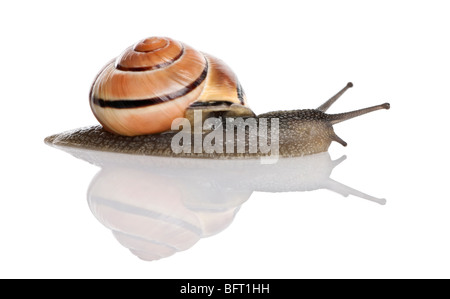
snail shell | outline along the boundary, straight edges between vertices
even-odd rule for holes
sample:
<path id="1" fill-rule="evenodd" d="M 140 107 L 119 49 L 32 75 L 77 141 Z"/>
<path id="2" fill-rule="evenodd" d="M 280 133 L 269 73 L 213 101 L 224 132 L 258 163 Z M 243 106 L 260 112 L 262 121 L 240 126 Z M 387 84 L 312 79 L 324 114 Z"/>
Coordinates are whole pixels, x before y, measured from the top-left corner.
<path id="1" fill-rule="evenodd" d="M 97 76 L 91 88 L 90 95 L 90 104 L 92 111 L 105 130 L 122 135 L 132 136 L 157 133 L 170 130 L 173 119 L 184 117 L 191 104 L 194 108 L 222 105 L 221 110 L 228 110 L 233 104 L 242 107 L 247 107 L 247 102 L 243 90 L 236 76 L 224 62 L 212 56 L 200 52 L 185 44 L 166 37 L 151 37 L 140 41 L 127 49 L 118 57 L 107 64 Z"/>

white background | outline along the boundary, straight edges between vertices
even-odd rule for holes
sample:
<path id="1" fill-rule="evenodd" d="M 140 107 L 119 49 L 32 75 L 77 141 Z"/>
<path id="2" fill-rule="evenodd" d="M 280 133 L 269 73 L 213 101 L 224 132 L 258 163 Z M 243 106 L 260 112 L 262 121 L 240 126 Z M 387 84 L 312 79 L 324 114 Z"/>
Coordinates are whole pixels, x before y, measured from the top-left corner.
<path id="1" fill-rule="evenodd" d="M 450 6 L 444 1 L 275 1 L 127 1 L 4 1 L 0 4 L 1 104 L 0 273 L 1 278 L 342 278 L 450 278 L 450 202 L 448 183 L 449 160 L 447 151 L 450 71 Z M 97 123 L 88 106 L 88 95 L 91 82 L 102 66 L 134 42 L 151 35 L 169 36 L 222 59 L 238 74 L 253 110 L 257 113 L 282 109 L 315 108 L 350 81 L 356 86 L 330 109 L 330 113 L 342 112 L 389 101 L 392 108 L 336 125 L 335 130 L 349 145 L 345 148 L 333 143 L 329 151 L 334 160 L 344 154 L 349 158 L 332 173 L 333 179 L 375 196 L 387 198 L 387 205 L 381 206 L 352 196 L 345 198 L 326 190 L 302 193 L 255 193 L 243 206 L 230 227 L 218 235 L 201 240 L 190 249 L 156 262 L 142 262 L 118 243 L 107 229 L 94 218 L 86 203 L 86 189 L 98 168 L 44 145 L 43 139 L 50 134 Z"/>

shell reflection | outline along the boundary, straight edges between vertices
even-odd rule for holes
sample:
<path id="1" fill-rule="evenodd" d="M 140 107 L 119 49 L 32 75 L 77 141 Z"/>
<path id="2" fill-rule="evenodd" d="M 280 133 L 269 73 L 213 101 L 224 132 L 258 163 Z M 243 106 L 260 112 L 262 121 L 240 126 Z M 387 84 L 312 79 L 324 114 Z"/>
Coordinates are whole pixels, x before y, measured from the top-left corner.
<path id="1" fill-rule="evenodd" d="M 91 211 L 100 222 L 112 231 L 119 243 L 143 260 L 157 260 L 190 248 L 202 238 L 217 234 L 230 225 L 241 205 L 249 199 L 253 191 L 272 192 L 309 191 L 319 189 L 327 189 L 346 196 L 351 194 L 384 205 L 385 200 L 368 195 L 331 179 L 330 174 L 335 167 L 345 160 L 345 156 L 332 161 L 328 152 L 302 157 L 280 159 L 274 164 L 261 164 L 261 160 L 224 160 L 169 158 L 111 153 L 65 147 L 60 149 L 68 152 L 76 157 L 101 167 L 100 171 L 93 179 L 88 191 L 88 201 Z"/>
<path id="2" fill-rule="evenodd" d="M 154 260 L 169 256 L 176 252 L 190 248 L 201 238 L 216 234 L 228 226 L 232 221 L 240 205 L 248 199 L 251 191 L 237 192 L 229 192 L 229 197 L 221 196 L 216 197 L 212 194 L 222 192 L 220 188 L 212 184 L 188 185 L 180 181 L 176 174 L 172 175 L 168 174 L 161 175 L 147 169 L 136 169 L 117 167 L 104 167 L 93 180 L 88 191 L 88 202 L 92 212 L 100 222 L 113 231 L 114 236 L 124 246 L 130 249 L 132 253 L 145 260 Z"/>

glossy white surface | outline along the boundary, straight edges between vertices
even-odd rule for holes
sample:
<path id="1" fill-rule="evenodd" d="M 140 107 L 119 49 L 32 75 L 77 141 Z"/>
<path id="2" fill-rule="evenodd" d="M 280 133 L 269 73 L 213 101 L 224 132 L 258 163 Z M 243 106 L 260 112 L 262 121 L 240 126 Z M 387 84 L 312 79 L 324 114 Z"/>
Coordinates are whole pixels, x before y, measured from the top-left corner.
<path id="1" fill-rule="evenodd" d="M 448 173 L 450 166 L 447 149 L 450 69 L 450 41 L 446 37 L 450 22 L 447 2 L 378 1 L 371 5 L 358 1 L 308 3 L 295 1 L 259 2 L 228 1 L 226 6 L 203 1 L 172 1 L 152 3 L 145 1 L 79 3 L 71 5 L 56 1 L 27 1 L 19 3 L 1 2 L 2 53 L 2 112 L 0 228 L 0 277 L 233 278 L 281 278 L 450 277 L 450 263 Z M 387 198 L 387 205 L 381 205 L 353 196 L 345 197 L 324 189 L 307 192 L 253 192 L 235 215 L 232 207 L 224 216 L 224 220 L 209 227 L 210 237 L 202 238 L 188 249 L 153 262 L 142 261 L 129 252 L 96 217 L 108 226 L 113 224 L 106 213 L 86 190 L 99 168 L 44 145 L 43 138 L 51 134 L 97 123 L 88 106 L 88 92 L 95 75 L 103 65 L 130 44 L 149 35 L 171 36 L 222 59 L 237 73 L 255 113 L 275 110 L 317 107 L 349 81 L 356 85 L 328 111 L 337 113 L 390 101 L 392 110 L 376 112 L 335 126 L 336 133 L 349 143 L 346 149 L 335 143 L 330 148 L 331 161 L 348 156 L 329 176 L 336 181 L 378 198 Z M 129 246 L 132 241 L 116 234 L 121 243 Z M 197 221 L 211 221 L 207 214 Z"/>
<path id="2" fill-rule="evenodd" d="M 269 192 L 297 192 L 327 189 L 347 196 L 351 194 L 385 205 L 385 199 L 376 198 L 337 182 L 329 177 L 332 171 L 345 157 L 332 162 L 328 153 L 323 153 L 304 157 L 279 159 L 275 164 L 261 164 L 261 160 L 229 160 L 177 159 L 117 154 L 60 147 L 66 151 L 103 168 L 93 178 L 87 192 L 88 204 L 95 217 L 104 225 L 111 230 L 118 241 L 141 259 L 151 261 L 168 257 L 177 252 L 189 249 L 202 238 L 213 236 L 229 226 L 242 205 L 246 202 L 254 191 Z"/>

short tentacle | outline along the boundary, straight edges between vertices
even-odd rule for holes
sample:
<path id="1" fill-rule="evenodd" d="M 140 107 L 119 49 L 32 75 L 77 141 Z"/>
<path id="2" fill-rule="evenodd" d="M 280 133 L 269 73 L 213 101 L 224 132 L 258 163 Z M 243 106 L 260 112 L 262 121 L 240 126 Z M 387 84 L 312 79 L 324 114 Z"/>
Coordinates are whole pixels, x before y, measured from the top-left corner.
<path id="1" fill-rule="evenodd" d="M 339 143 L 343 146 L 345 147 L 347 146 L 347 142 L 346 142 L 338 136 L 337 136 L 335 132 L 333 131 L 331 135 L 329 136 L 332 141 L 335 141 Z"/>

